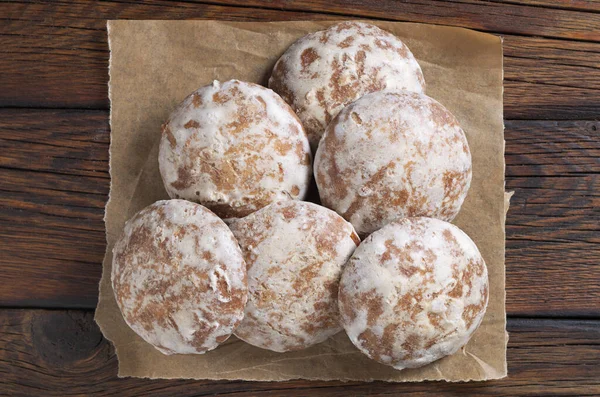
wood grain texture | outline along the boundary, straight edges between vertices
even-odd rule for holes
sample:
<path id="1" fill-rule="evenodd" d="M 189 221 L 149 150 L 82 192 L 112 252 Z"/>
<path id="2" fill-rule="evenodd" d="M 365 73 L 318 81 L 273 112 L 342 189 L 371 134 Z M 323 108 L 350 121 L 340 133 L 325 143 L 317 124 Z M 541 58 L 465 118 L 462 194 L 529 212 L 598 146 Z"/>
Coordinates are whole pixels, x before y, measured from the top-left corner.
<path id="1" fill-rule="evenodd" d="M 0 152 L 0 281 L 0 395 L 16 396 L 49 395 L 209 395 L 264 396 L 432 395 L 600 395 L 600 122 L 600 107 L 600 2 L 580 0 L 408 0 L 404 1 L 326 0 L 252 0 L 168 1 L 164 0 L 87 2 L 83 1 L 16 1 L 2 2 L 0 17 L 0 106 Z M 370 18 L 461 26 L 504 36 L 506 132 L 507 189 L 516 191 L 507 220 L 507 310 L 510 317 L 591 317 L 587 320 L 509 318 L 509 380 L 463 384 L 431 383 L 409 384 L 319 382 L 294 381 L 281 383 L 184 381 L 155 381 L 117 378 L 115 353 L 93 322 L 91 310 L 13 310 L 6 306 L 94 308 L 105 245 L 103 215 L 109 187 L 108 160 L 109 136 L 107 86 L 108 48 L 106 38 L 106 19 L 221 19 L 247 21 Z M 54 108 L 58 110 L 12 109 L 5 108 Z"/>
<path id="2" fill-rule="evenodd" d="M 105 246 L 103 215 L 109 188 L 108 163 L 108 148 L 109 136 L 108 115 L 107 111 L 26 111 L 5 109 L 0 111 L 0 241 L 2 248 L 0 259 L 0 277 L 3 281 L 0 291 L 0 303 L 5 306 L 94 307 L 97 300 L 98 283 Z"/>
<path id="3" fill-rule="evenodd" d="M 0 289 L 0 305 L 46 307 L 95 307 L 97 288 L 105 246 L 103 208 L 108 192 L 108 111 L 0 109 L 0 168 L 0 226 L 0 242 L 5 253 L 0 260 L 0 277 L 11 281 Z M 600 252 L 597 248 L 600 237 L 600 122 L 568 121 L 506 121 L 507 190 L 516 191 L 507 221 L 507 308 L 509 315 L 534 316 L 600 316 Z M 581 293 L 581 284 L 586 285 L 586 294 Z"/>
<path id="4" fill-rule="evenodd" d="M 508 348 L 509 378 L 505 380 L 462 384 L 437 382 L 393 384 L 384 382 L 360 383 L 291 381 L 287 382 L 244 382 L 125 379 L 116 378 L 117 361 L 110 343 L 106 341 L 93 321 L 93 313 L 84 311 L 4 310 L 0 311 L 0 372 L 3 377 L 0 391 L 13 396 L 43 395 L 48 396 L 81 395 L 116 396 L 151 395 L 168 396 L 197 396 L 219 394 L 238 396 L 287 396 L 291 395 L 330 396 L 366 395 L 371 396 L 411 395 L 426 396 L 435 391 L 436 395 L 540 395 L 570 395 L 587 396 L 600 394 L 600 320 L 531 320 L 513 319 L 508 322 L 510 337 Z"/>
<path id="5" fill-rule="evenodd" d="M 600 15 L 571 9 L 540 7 L 531 6 L 522 2 L 495 2 L 472 0 L 444 1 L 431 0 L 427 1 L 411 0 L 406 1 L 382 0 L 375 2 L 366 2 L 359 0 L 303 0 L 299 1 L 277 0 L 266 2 L 258 0 L 231 0 L 221 1 L 217 0 L 212 3 L 245 6 L 254 6 L 269 9 L 278 9 L 329 13 L 333 15 L 348 15 L 391 20 L 395 20 L 467 27 L 483 31 L 505 34 L 532 35 L 551 38 L 592 41 L 600 42 Z"/>
<path id="6" fill-rule="evenodd" d="M 527 6 L 536 6 L 557 9 L 598 12 L 600 9 L 600 2 L 597 0 L 487 0 L 496 2 L 500 4 L 515 4 Z"/>
<path id="7" fill-rule="evenodd" d="M 511 4 L 426 1 L 393 2 L 389 0 L 366 5 L 359 1 L 352 1 L 342 8 L 335 2 L 310 1 L 302 2 L 240 2 L 244 7 L 194 3 L 153 1 L 142 4 L 119 2 L 22 3 L 16 2 L 3 5 L 5 16 L 0 25 L 0 52 L 4 54 L 0 61 L 0 83 L 5 89 L 0 92 L 0 106 L 26 107 L 89 108 L 107 109 L 108 53 L 105 24 L 107 19 L 118 18 L 152 19 L 221 18 L 232 20 L 275 20 L 352 18 L 359 16 L 422 22 L 451 24 L 504 34 L 505 57 L 505 116 L 510 119 L 597 119 L 600 106 L 600 44 L 579 40 L 577 36 L 600 33 L 600 14 L 562 9 L 557 10 Z M 531 21 L 519 21 L 527 16 L 531 8 L 535 9 L 530 15 L 551 30 L 563 25 L 570 36 L 553 31 L 548 35 L 557 39 L 519 36 L 535 30 L 535 35 L 542 35 L 540 28 Z M 552 13 L 545 16 L 538 16 L 541 11 Z M 493 23 L 491 27 L 486 26 L 482 21 Z"/>
<path id="8" fill-rule="evenodd" d="M 600 211 L 600 123 L 575 121 L 552 122 L 542 121 L 507 121 L 505 134 L 506 142 L 506 190 L 515 190 L 507 220 L 507 246 L 506 253 L 507 275 L 507 297 L 511 314 L 534 316 L 556 315 L 563 314 L 573 316 L 598 316 L 600 305 Z"/>

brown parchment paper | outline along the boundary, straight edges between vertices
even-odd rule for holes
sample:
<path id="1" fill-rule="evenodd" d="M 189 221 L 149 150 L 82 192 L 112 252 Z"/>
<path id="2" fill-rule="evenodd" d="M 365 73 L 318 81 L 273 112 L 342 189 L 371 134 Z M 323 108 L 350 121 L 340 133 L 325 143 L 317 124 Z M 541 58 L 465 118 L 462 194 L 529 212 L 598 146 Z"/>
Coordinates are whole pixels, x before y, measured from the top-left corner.
<path id="1" fill-rule="evenodd" d="M 106 338 L 114 343 L 119 362 L 119 376 L 159 378 L 233 379 L 282 381 L 288 379 L 417 381 L 428 380 L 460 381 L 494 379 L 507 376 L 506 357 L 504 264 L 505 233 L 504 156 L 502 93 L 502 47 L 500 37 L 458 28 L 406 23 L 373 22 L 399 36 L 410 48 L 423 68 L 428 94 L 442 103 L 457 117 L 465 131 L 472 151 L 474 172 L 471 189 L 459 215 L 454 222 L 473 238 L 487 263 L 490 280 L 490 301 L 483 323 L 467 346 L 457 353 L 422 368 L 398 371 L 369 359 L 355 348 L 343 332 L 325 342 L 302 351 L 282 354 L 259 349 L 232 337 L 224 345 L 204 355 L 163 355 L 136 335 L 125 323 L 116 304 L 110 282 L 112 248 L 126 220 L 139 210 L 157 200 L 167 198 L 158 170 L 157 153 L 161 125 L 174 107 L 191 92 L 215 79 L 224 80 L 233 78 L 265 84 L 275 62 L 290 44 L 306 33 L 322 29 L 335 22 L 307 22 L 240 23 L 209 21 L 109 21 L 108 28 L 110 51 L 111 144 L 110 149 L 111 190 L 105 216 L 107 240 L 96 320 Z"/>

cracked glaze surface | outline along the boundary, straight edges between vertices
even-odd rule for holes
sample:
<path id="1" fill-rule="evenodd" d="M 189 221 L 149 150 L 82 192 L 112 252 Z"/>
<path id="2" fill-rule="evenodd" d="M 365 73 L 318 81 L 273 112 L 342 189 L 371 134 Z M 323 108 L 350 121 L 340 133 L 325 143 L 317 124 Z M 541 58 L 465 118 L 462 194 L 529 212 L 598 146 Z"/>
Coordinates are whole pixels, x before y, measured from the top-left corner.
<path id="1" fill-rule="evenodd" d="M 274 201 L 304 198 L 311 178 L 311 154 L 307 137 L 300 122 L 289 106 L 273 91 L 258 85 L 234 80 L 221 83 L 216 81 L 195 91 L 177 107 L 163 126 L 159 152 L 159 166 L 165 187 L 171 198 L 181 198 L 201 203 L 223 218 L 242 217 L 255 211 Z"/>
<path id="2" fill-rule="evenodd" d="M 244 319 L 234 333 L 239 338 L 255 346 L 280 352 L 302 349 L 321 342 L 340 331 L 337 297 L 340 276 L 346 262 L 360 241 L 352 226 L 333 211 L 311 203 L 296 201 L 287 201 L 272 204 L 242 219 L 235 220 L 230 226 L 241 246 L 248 268 L 248 282 L 249 296 Z"/>
<path id="3" fill-rule="evenodd" d="M 113 248 L 112 283 L 116 300 L 126 322 L 139 336 L 165 354 L 180 354 L 203 353 L 213 349 L 228 338 L 242 319 L 247 297 L 246 267 L 239 245 L 225 223 L 203 206 L 182 200 L 157 201 L 134 215 L 126 224 L 122 235 Z"/>
<path id="4" fill-rule="evenodd" d="M 355 250 L 344 271 L 340 282 L 339 301 L 342 324 L 352 342 L 369 357 L 398 369 L 419 367 L 451 354 L 466 344 L 483 319 L 487 305 L 489 293 L 487 268 L 475 244 L 467 235 L 454 225 L 437 219 L 420 217 L 403 219 L 389 224 L 371 235 Z"/>

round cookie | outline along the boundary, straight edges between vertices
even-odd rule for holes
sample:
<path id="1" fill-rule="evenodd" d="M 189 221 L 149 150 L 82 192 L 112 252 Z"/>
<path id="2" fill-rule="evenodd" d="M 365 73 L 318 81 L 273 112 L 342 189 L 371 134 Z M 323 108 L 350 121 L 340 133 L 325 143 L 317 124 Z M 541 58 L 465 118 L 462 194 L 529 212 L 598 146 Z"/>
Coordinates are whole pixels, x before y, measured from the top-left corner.
<path id="1" fill-rule="evenodd" d="M 299 120 L 289 106 L 271 90 L 255 84 L 231 80 L 223 83 L 216 81 L 195 91 L 177 107 L 163 126 L 159 152 L 159 167 L 166 190 L 171 198 L 181 198 L 203 204 L 222 218 L 242 217 L 259 209 L 274 201 L 304 198 L 311 178 L 311 154 L 307 137 Z"/>
<path id="2" fill-rule="evenodd" d="M 356 250 L 346 266 L 340 282 L 339 303 L 342 323 L 350 339 L 360 350 L 371 358 L 397 369 L 420 367 L 453 353 L 466 344 L 483 319 L 488 301 L 488 278 L 486 265 L 473 241 L 457 227 L 449 223 L 431 218 L 420 217 L 403 219 L 391 223 L 370 235 Z"/>
<path id="3" fill-rule="evenodd" d="M 123 233 L 113 248 L 112 284 L 116 301 L 127 324 L 142 338 L 164 354 L 200 354 L 213 349 L 228 338 L 242 319 L 247 297 L 246 266 L 240 249 L 231 231 L 217 216 L 203 206 L 182 200 L 169 200 L 156 202 L 137 213 L 125 225 Z"/>
<path id="4" fill-rule="evenodd" d="M 312 203 L 296 201 L 287 201 L 272 204 L 242 219 L 235 220 L 230 226 L 242 249 L 248 268 L 248 284 L 249 296 L 244 319 L 235 332 L 236 336 L 253 345 L 278 352 L 302 349 L 321 342 L 340 331 L 337 297 L 339 281 L 345 263 L 360 242 L 351 225 L 333 211 Z"/>
<path id="5" fill-rule="evenodd" d="M 289 47 L 275 65 L 269 81 L 269 87 L 282 96 L 294 109 L 305 127 L 313 149 L 315 150 L 326 126 L 344 106 L 367 93 L 383 90 L 398 90 L 403 89 L 418 92 L 424 92 L 425 84 L 421 68 L 408 48 L 396 36 L 373 25 L 361 22 L 343 22 L 334 25 L 325 30 L 309 34 L 301 38 Z"/>
<path id="6" fill-rule="evenodd" d="M 404 91 L 394 92 L 379 92 L 368 94 L 344 108 L 328 126 L 316 154 L 314 166 L 316 182 L 323 205 L 333 209 L 354 225 L 359 235 L 365 235 L 378 229 L 394 219 L 418 216 L 427 216 L 449 221 L 457 215 L 468 192 L 472 175 L 471 155 L 465 135 L 454 116 L 438 102 L 426 95 Z"/>

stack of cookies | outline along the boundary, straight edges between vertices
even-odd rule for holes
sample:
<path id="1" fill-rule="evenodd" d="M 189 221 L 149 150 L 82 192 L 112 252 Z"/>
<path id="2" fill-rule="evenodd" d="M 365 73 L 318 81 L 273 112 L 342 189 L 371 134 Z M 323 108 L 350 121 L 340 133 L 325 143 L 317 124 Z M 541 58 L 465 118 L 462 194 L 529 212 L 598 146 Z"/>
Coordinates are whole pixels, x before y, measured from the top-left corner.
<path id="1" fill-rule="evenodd" d="M 277 352 L 306 349 L 344 330 L 355 346 L 369 357 L 397 369 L 420 367 L 453 353 L 466 344 L 483 319 L 489 296 L 487 270 L 478 248 L 466 234 L 449 222 L 457 215 L 469 189 L 472 173 L 469 145 L 457 119 L 440 103 L 426 95 L 422 70 L 407 46 L 393 35 L 367 23 L 343 22 L 300 38 L 277 60 L 267 87 L 241 81 L 214 82 L 193 92 L 175 109 L 163 126 L 158 159 L 161 176 L 170 200 L 156 202 L 130 218 L 113 250 L 112 283 L 116 300 L 127 324 L 142 338 L 164 354 L 201 354 L 213 349 L 233 335 L 252 345 Z M 315 195 L 314 202 L 302 201 Z"/>

